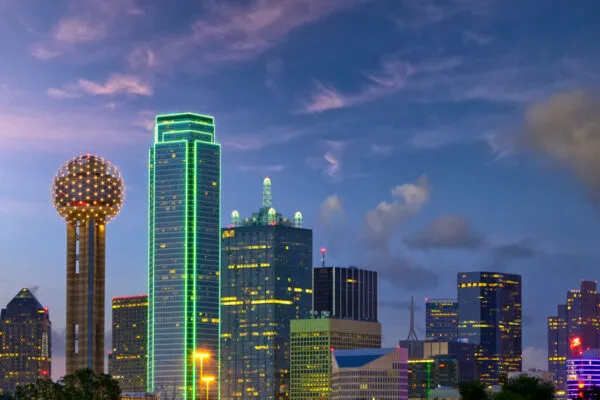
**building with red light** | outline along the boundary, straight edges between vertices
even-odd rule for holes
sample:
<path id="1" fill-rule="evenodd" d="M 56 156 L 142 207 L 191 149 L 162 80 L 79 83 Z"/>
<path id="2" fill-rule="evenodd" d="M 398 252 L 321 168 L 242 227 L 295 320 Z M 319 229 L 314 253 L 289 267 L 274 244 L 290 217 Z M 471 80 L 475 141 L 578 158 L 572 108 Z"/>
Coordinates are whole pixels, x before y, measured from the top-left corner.
<path id="1" fill-rule="evenodd" d="M 553 375 L 553 381 L 557 391 L 557 396 L 564 396 L 567 377 L 567 359 L 579 358 L 587 350 L 600 347 L 600 295 L 597 291 L 597 281 L 582 281 L 580 289 L 574 289 L 567 292 L 566 304 L 558 305 L 557 315 L 548 317 L 548 369 Z"/>
<path id="2" fill-rule="evenodd" d="M 23 288 L 19 292 L 0 313 L 0 393 L 13 393 L 18 387 L 34 384 L 38 379 L 51 378 L 51 325 L 48 308 L 42 306 L 29 289 Z"/>

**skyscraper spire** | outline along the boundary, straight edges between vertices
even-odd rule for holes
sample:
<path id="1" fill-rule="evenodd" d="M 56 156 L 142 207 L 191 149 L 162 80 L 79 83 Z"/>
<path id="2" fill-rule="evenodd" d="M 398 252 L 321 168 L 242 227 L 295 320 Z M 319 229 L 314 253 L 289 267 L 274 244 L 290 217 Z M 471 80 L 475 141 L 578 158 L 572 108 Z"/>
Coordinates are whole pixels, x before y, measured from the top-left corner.
<path id="1" fill-rule="evenodd" d="M 407 340 L 414 341 L 418 341 L 418 338 L 415 331 L 414 324 L 414 299 L 412 295 L 411 297 L 410 310 L 410 328 Z"/>
<path id="2" fill-rule="evenodd" d="M 263 182 L 262 203 L 263 208 L 267 208 L 267 209 L 272 207 L 271 183 L 271 181 L 269 177 L 265 177 L 264 181 Z"/>

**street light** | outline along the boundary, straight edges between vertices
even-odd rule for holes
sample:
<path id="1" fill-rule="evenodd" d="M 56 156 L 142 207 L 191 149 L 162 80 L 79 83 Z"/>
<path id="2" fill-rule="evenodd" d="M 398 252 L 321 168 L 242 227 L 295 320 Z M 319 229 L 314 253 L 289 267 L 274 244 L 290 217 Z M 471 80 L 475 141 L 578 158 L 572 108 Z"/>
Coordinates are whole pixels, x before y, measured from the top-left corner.
<path id="1" fill-rule="evenodd" d="M 194 358 L 200 360 L 200 378 L 202 381 L 203 377 L 203 366 L 204 360 L 210 358 L 210 353 L 202 351 L 198 351 L 194 353 Z M 202 386 L 200 386 L 200 396 L 202 393 Z"/>
<path id="2" fill-rule="evenodd" d="M 206 400 L 209 400 L 209 384 L 215 381 L 215 377 L 213 376 L 205 376 L 207 377 L 202 377 L 201 380 L 206 383 Z"/>

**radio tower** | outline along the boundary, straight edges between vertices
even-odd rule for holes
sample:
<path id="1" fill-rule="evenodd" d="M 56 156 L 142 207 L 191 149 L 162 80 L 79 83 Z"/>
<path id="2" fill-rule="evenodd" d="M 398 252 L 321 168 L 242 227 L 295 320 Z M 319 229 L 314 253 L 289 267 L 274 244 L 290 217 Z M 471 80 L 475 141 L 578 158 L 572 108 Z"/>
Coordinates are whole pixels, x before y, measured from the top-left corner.
<path id="1" fill-rule="evenodd" d="M 415 331 L 414 324 L 414 299 L 412 295 L 411 297 L 410 310 L 410 328 L 407 340 L 412 341 L 418 341 L 418 338 Z"/>

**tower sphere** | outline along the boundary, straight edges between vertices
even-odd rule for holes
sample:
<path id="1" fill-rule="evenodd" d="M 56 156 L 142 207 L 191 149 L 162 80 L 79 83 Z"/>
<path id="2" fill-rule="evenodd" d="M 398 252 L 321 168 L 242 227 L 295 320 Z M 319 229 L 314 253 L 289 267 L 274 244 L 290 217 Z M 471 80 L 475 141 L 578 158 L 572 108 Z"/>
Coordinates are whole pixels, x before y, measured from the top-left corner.
<path id="1" fill-rule="evenodd" d="M 100 157 L 87 154 L 76 157 L 62 165 L 54 179 L 51 189 L 52 201 L 59 215 L 70 223 L 76 223 L 91 220 L 102 222 L 109 222 L 119 213 L 125 198 L 125 186 L 119 171 L 114 165 Z"/>

